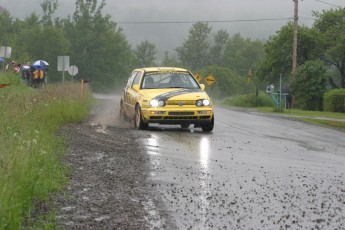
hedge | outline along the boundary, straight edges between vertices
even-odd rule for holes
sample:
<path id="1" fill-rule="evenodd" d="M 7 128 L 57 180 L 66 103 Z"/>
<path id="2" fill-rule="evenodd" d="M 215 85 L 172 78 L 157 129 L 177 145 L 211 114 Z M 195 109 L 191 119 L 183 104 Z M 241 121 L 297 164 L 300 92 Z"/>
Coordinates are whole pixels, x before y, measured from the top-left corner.
<path id="1" fill-rule="evenodd" d="M 324 101 L 323 105 L 324 107 L 324 111 L 337 112 L 345 112 L 345 88 L 340 88 L 342 89 L 335 89 L 325 93 L 324 97 Z"/>

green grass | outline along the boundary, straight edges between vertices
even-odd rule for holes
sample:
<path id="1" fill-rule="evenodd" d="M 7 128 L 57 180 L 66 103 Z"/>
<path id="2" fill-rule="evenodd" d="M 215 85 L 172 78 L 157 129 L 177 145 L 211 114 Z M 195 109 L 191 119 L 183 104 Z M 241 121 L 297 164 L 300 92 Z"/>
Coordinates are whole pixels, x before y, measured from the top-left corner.
<path id="1" fill-rule="evenodd" d="M 312 111 L 308 111 L 297 109 L 287 109 L 289 110 L 284 109 L 280 112 L 271 107 L 260 107 L 255 109 L 261 112 L 272 113 L 278 113 L 293 117 L 295 119 L 301 120 L 309 123 L 316 124 L 333 127 L 338 128 L 342 130 L 345 130 L 345 113 L 334 112 Z M 344 121 L 340 121 L 328 120 L 329 119 L 344 119 Z"/>
<path id="2" fill-rule="evenodd" d="M 240 95 L 229 97 L 224 99 L 222 103 L 224 105 L 232 106 L 247 107 L 251 107 L 272 106 L 274 105 L 272 100 L 270 97 L 263 93 L 259 93 L 258 97 L 254 94 L 250 94 Z"/>
<path id="3" fill-rule="evenodd" d="M 303 116 L 319 117 L 336 118 L 345 119 L 345 113 L 332 112 L 314 111 L 308 111 L 297 109 L 285 109 L 284 108 L 283 113 L 288 115 Z M 261 107 L 256 109 L 259 111 L 264 112 L 272 112 L 274 108 L 270 107 Z"/>
<path id="4" fill-rule="evenodd" d="M 308 111 L 297 109 L 279 109 L 275 108 L 272 99 L 267 94 L 260 93 L 258 97 L 254 95 L 241 95 L 225 98 L 221 104 L 223 105 L 230 106 L 243 107 L 250 108 L 254 108 L 258 111 L 268 113 L 273 113 L 280 114 L 293 117 L 296 119 L 302 120 L 309 123 L 322 125 L 339 128 L 340 129 L 345 130 L 345 117 L 345 113 L 333 112 L 312 111 Z M 344 121 L 326 120 L 331 118 L 338 119 L 344 119 Z"/>
<path id="5" fill-rule="evenodd" d="M 18 76 L 9 76 L 13 79 L 0 73 L 0 83 L 10 83 L 10 87 L 0 88 L 0 203 L 0 229 L 20 229 L 24 221 L 36 226 L 30 219 L 30 214 L 34 209 L 35 201 L 47 201 L 49 193 L 61 190 L 67 182 L 66 169 L 60 160 L 66 150 L 66 145 L 63 139 L 56 136 L 56 132 L 63 124 L 82 121 L 87 115 L 92 101 L 90 92 L 85 93 L 83 98 L 80 97 L 80 84 L 49 85 L 43 89 L 33 89 L 13 80 Z M 49 228 L 52 217 L 48 217 L 49 223 L 39 222 Z"/>
<path id="6" fill-rule="evenodd" d="M 337 121 L 333 121 L 323 120 L 307 118 L 301 118 L 299 119 L 309 123 L 321 125 L 333 127 L 340 129 L 345 131 L 345 122 Z"/>

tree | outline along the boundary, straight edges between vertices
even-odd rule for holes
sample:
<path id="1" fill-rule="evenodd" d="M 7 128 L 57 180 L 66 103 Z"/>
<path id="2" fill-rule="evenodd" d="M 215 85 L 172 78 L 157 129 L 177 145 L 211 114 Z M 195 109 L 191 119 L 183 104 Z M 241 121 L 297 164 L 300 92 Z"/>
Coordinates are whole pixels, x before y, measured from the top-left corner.
<path id="1" fill-rule="evenodd" d="M 193 70 L 201 68 L 209 64 L 209 54 L 210 42 L 208 41 L 209 35 L 212 29 L 207 23 L 202 22 L 198 22 L 193 24 L 191 29 L 189 31 L 188 39 L 184 41 L 183 46 L 176 48 L 177 55 L 182 64 Z"/>
<path id="2" fill-rule="evenodd" d="M 112 90 L 123 85 L 130 71 L 134 65 L 134 57 L 129 44 L 122 32 L 122 29 L 117 27 L 115 23 L 111 21 L 109 15 L 103 16 L 102 11 L 106 1 L 102 0 L 99 5 L 97 0 L 76 0 L 76 10 L 72 19 L 64 20 L 64 25 L 65 33 L 71 44 L 70 58 L 76 66 L 78 66 L 79 71 L 78 75 L 89 80 L 91 86 L 97 90 Z"/>
<path id="3" fill-rule="evenodd" d="M 9 46 L 13 45 L 13 37 L 12 37 L 16 32 L 16 26 L 15 22 L 16 22 L 11 16 L 9 12 L 4 8 L 1 7 L 0 10 L 0 37 L 1 45 Z"/>
<path id="4" fill-rule="evenodd" d="M 339 72 L 339 80 L 337 85 L 333 78 L 329 78 L 331 85 L 335 88 L 345 88 L 345 25 L 345 8 L 333 10 L 325 11 L 321 13 L 315 13 L 315 15 L 318 19 L 314 22 L 314 28 L 321 34 L 322 38 L 325 43 L 323 43 L 324 52 L 322 52 L 323 56 L 322 59 L 331 67 L 329 68 L 335 67 Z"/>
<path id="5" fill-rule="evenodd" d="M 271 36 L 265 45 L 265 57 L 260 64 L 258 69 L 257 74 L 260 79 L 269 83 L 273 83 L 278 81 L 280 75 L 285 76 L 290 82 L 290 77 L 292 66 L 292 55 L 293 33 L 293 23 L 289 23 L 284 26 L 273 36 Z M 321 46 L 322 41 L 317 31 L 313 29 L 308 28 L 304 26 L 299 26 L 298 48 L 297 53 L 297 65 L 299 66 L 303 65 L 306 61 L 317 59 L 319 58 L 322 47 Z"/>
<path id="6" fill-rule="evenodd" d="M 229 39 L 225 46 L 224 54 L 222 60 L 223 58 L 223 66 L 231 69 L 236 72 L 241 76 L 247 76 L 248 71 L 252 66 L 252 69 L 263 59 L 264 55 L 264 49 L 263 44 L 260 40 L 251 41 L 248 37 L 247 39 L 243 38 L 240 34 L 236 34 Z"/>
<path id="7" fill-rule="evenodd" d="M 161 64 L 163 66 L 179 67 L 182 67 L 181 63 L 178 62 L 175 56 L 170 57 L 169 53 L 167 50 L 164 55 L 164 58 Z"/>
<path id="8" fill-rule="evenodd" d="M 298 69 L 296 79 L 292 82 L 292 86 L 293 92 L 292 92 L 296 97 L 297 106 L 303 109 L 308 110 L 322 110 L 323 95 L 326 91 L 326 83 L 327 79 L 326 75 L 326 71 L 322 62 L 320 61 L 307 61 L 302 67 Z"/>
<path id="9" fill-rule="evenodd" d="M 70 44 L 66 37 L 62 28 L 56 27 L 54 25 L 44 24 L 40 18 L 37 14 L 33 13 L 22 21 L 18 22 L 17 25 L 19 29 L 15 36 L 15 49 L 13 49 L 13 54 L 17 61 L 23 63 L 29 61 L 34 61 L 39 59 L 46 60 L 49 64 L 49 70 L 48 74 L 49 76 L 48 80 L 50 81 L 54 79 L 59 80 L 61 79 L 57 71 L 56 61 L 58 56 L 69 52 Z"/>
<path id="10" fill-rule="evenodd" d="M 55 11 L 57 10 L 58 6 L 58 0 L 44 0 L 44 1 L 41 5 L 43 12 L 42 20 L 43 24 L 52 26 L 53 24 L 53 18 L 52 18 Z"/>
<path id="11" fill-rule="evenodd" d="M 215 45 L 210 49 L 210 55 L 211 63 L 220 66 L 224 66 L 224 54 L 226 45 L 229 40 L 229 36 L 228 32 L 222 29 L 217 32 L 214 38 Z"/>
<path id="12" fill-rule="evenodd" d="M 134 49 L 134 54 L 135 54 L 138 60 L 138 63 L 140 67 L 146 67 L 154 65 L 155 56 L 157 52 L 155 45 L 146 40 L 137 45 L 135 51 Z"/>

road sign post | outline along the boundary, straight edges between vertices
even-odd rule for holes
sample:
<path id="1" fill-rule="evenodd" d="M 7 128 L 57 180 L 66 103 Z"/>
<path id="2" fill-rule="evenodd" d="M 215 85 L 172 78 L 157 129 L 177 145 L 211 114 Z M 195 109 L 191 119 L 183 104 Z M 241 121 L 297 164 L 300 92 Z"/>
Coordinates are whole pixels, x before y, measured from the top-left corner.
<path id="1" fill-rule="evenodd" d="M 72 77 L 72 83 L 74 79 L 74 77 L 77 73 L 78 75 L 78 70 L 77 66 L 73 65 L 69 67 L 68 72 Z"/>
<path id="2" fill-rule="evenodd" d="M 58 62 L 57 69 L 58 71 L 62 71 L 63 73 L 63 77 L 62 81 L 64 84 L 64 72 L 67 71 L 68 71 L 69 67 L 69 56 L 58 56 Z"/>

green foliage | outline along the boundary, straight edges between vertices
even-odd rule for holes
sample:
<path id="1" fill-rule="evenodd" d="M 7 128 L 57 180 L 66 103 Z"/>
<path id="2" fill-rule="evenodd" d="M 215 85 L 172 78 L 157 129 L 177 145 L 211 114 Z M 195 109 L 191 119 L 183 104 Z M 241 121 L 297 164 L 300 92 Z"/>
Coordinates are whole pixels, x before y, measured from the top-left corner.
<path id="1" fill-rule="evenodd" d="M 24 219 L 28 218 L 33 208 L 33 199 L 42 201 L 47 199 L 49 193 L 62 189 L 67 180 L 65 168 L 61 163 L 61 159 L 62 155 L 65 151 L 65 145 L 63 139 L 58 139 L 55 134 L 58 128 L 64 124 L 74 122 L 79 122 L 85 118 L 88 114 L 89 108 L 92 102 L 92 97 L 89 91 L 85 93 L 83 98 L 80 98 L 80 84 L 75 85 L 66 84 L 62 85 L 53 85 L 41 90 L 34 90 L 28 87 L 19 87 L 14 85 L 0 89 L 0 162 L 0 229 L 20 229 Z M 0 81 L 4 81 L 1 74 Z"/>
<path id="2" fill-rule="evenodd" d="M 194 70 L 205 68 L 211 65 L 216 65 L 223 68 L 229 68 L 238 75 L 247 77 L 248 71 L 251 67 L 254 74 L 257 65 L 264 56 L 264 50 L 263 43 L 258 40 L 254 41 L 242 38 L 240 34 L 237 34 L 230 38 L 228 32 L 224 30 L 219 30 L 212 39 L 210 37 L 211 27 L 209 27 L 207 23 L 202 23 L 200 22 L 193 25 L 189 32 L 188 40 L 187 38 L 182 46 L 176 49 L 181 65 Z M 215 42 L 212 47 L 210 41 L 211 39 Z"/>
<path id="3" fill-rule="evenodd" d="M 208 40 L 208 37 L 212 29 L 207 23 L 202 22 L 198 22 L 193 24 L 191 29 L 189 31 L 188 39 L 184 41 L 183 46 L 176 48 L 177 55 L 182 64 L 193 70 L 201 68 L 209 63 L 208 56 L 209 58 L 209 52 L 210 44 Z"/>
<path id="4" fill-rule="evenodd" d="M 322 49 L 323 60 L 329 65 L 336 68 L 339 72 L 338 77 L 339 81 L 339 85 L 337 86 L 333 79 L 330 79 L 333 87 L 336 88 L 345 88 L 345 33 L 345 8 L 341 8 L 339 9 L 332 9 L 328 11 L 324 11 L 321 13 L 315 13 L 315 15 L 318 19 L 314 22 L 314 28 L 322 35 L 322 39 L 324 42 Z"/>
<path id="5" fill-rule="evenodd" d="M 151 43 L 147 40 L 146 40 L 137 45 L 135 51 L 134 49 L 134 54 L 136 55 L 138 62 L 138 66 L 140 67 L 144 67 L 155 66 L 154 62 L 156 53 L 157 53 L 157 50 L 154 44 Z"/>
<path id="6" fill-rule="evenodd" d="M 168 51 L 166 51 L 164 57 L 163 62 L 162 60 L 161 66 L 172 67 L 179 67 L 183 65 L 181 64 L 177 61 L 177 60 L 175 56 L 170 57 Z"/>
<path id="7" fill-rule="evenodd" d="M 308 61 L 297 71 L 297 75 L 296 79 L 292 83 L 292 94 L 296 96 L 296 102 L 298 107 L 307 110 L 322 110 L 323 95 L 326 91 L 326 79 L 327 81 L 326 71 L 321 61 Z"/>
<path id="8" fill-rule="evenodd" d="M 110 15 L 103 16 L 101 12 L 105 4 L 104 0 L 98 5 L 97 0 L 88 1 L 84 0 L 76 0 L 76 10 L 72 20 L 66 20 L 64 24 L 65 33 L 71 45 L 70 58 L 79 70 L 78 79 L 87 79 L 94 90 L 101 91 L 107 91 L 122 87 L 131 70 L 134 66 L 134 56 L 128 42 L 120 29 L 110 19 Z"/>
<path id="9" fill-rule="evenodd" d="M 247 78 L 241 77 L 231 70 L 227 68 L 222 68 L 215 66 L 201 69 L 198 73 L 202 76 L 202 81 L 200 82 L 206 85 L 205 78 L 209 75 L 213 75 L 216 80 L 214 84 L 206 89 L 209 94 L 213 97 L 218 99 L 222 99 L 225 97 L 241 94 L 251 93 L 255 94 L 256 90 L 253 82 L 247 82 Z"/>
<path id="10" fill-rule="evenodd" d="M 229 40 L 229 35 L 227 31 L 223 30 L 219 30 L 216 34 L 214 38 L 215 45 L 214 46 L 210 48 L 210 52 L 209 54 L 210 58 L 210 62 L 214 65 L 217 65 L 225 68 L 226 64 L 224 57 L 225 48 Z"/>
<path id="11" fill-rule="evenodd" d="M 325 93 L 324 97 L 324 101 L 323 105 L 324 111 L 337 112 L 345 112 L 345 89 L 343 88 L 341 89 L 335 89 Z"/>
<path id="12" fill-rule="evenodd" d="M 15 22 L 11 16 L 9 12 L 10 11 L 5 10 L 4 11 L 0 11 L 0 37 L 1 45 L 6 46 L 11 46 L 14 44 L 12 38 L 13 34 L 15 34 L 16 30 Z"/>
<path id="13" fill-rule="evenodd" d="M 333 127 L 344 130 L 345 132 L 345 122 L 339 121 L 328 120 L 324 120 L 308 118 L 301 118 L 300 120 L 314 124 L 327 126 L 332 127 Z"/>
<path id="14" fill-rule="evenodd" d="M 240 34 L 236 34 L 230 39 L 229 39 L 224 48 L 224 52 L 222 58 L 223 62 L 221 66 L 230 68 L 241 76 L 246 76 L 250 67 L 251 67 L 253 72 L 258 63 L 264 58 L 264 47 L 262 42 L 258 40 L 252 41 L 249 39 L 242 38 Z"/>
<path id="15" fill-rule="evenodd" d="M 289 23 L 282 27 L 275 35 L 270 37 L 265 46 L 265 57 L 259 66 L 257 73 L 258 76 L 261 81 L 265 81 L 267 83 L 277 82 L 281 74 L 284 77 L 289 77 L 291 72 L 292 66 L 291 58 L 292 53 L 293 35 L 293 23 Z M 298 66 L 303 65 L 307 61 L 312 60 L 319 57 L 319 53 L 321 52 L 320 39 L 320 35 L 314 30 L 308 28 L 304 26 L 299 26 L 298 31 L 299 31 L 298 40 L 298 48 L 297 52 Z"/>
<path id="16" fill-rule="evenodd" d="M 54 19 L 53 15 L 58 6 L 58 0 L 44 0 L 41 5 L 43 12 L 42 17 L 35 13 L 30 15 L 22 21 L 18 20 L 13 20 L 7 11 L 0 12 L 0 40 L 4 46 L 12 46 L 12 55 L 11 59 L 19 63 L 33 62 L 40 59 L 45 60 L 49 63 L 48 82 L 49 83 L 62 81 L 62 73 L 57 71 L 57 56 L 70 56 L 70 65 L 76 65 L 79 70 L 76 80 L 85 79 L 89 80 L 89 84 L 95 89 L 99 90 L 113 90 L 116 88 L 122 88 L 125 81 L 129 73 L 135 65 L 135 58 L 130 46 L 121 29 L 117 27 L 115 23 L 111 21 L 109 15 L 103 16 L 102 11 L 105 4 L 104 0 L 99 1 L 95 0 L 76 0 L 76 10 L 73 16 L 63 20 Z M 70 76 L 66 73 L 65 80 L 71 80 Z"/>
<path id="17" fill-rule="evenodd" d="M 1 72 L 0 70 L 0 84 L 10 84 L 12 86 L 18 86 L 22 85 L 21 83 L 21 79 L 19 74 L 8 72 Z"/>
<path id="18" fill-rule="evenodd" d="M 232 106 L 247 107 L 270 107 L 274 106 L 274 104 L 272 100 L 267 94 L 260 92 L 258 96 L 257 96 L 254 94 L 247 94 L 228 97 L 223 101 L 223 104 Z"/>
<path id="19" fill-rule="evenodd" d="M 44 0 L 42 4 L 41 2 L 41 5 L 43 12 L 42 20 L 43 24 L 50 26 L 54 25 L 53 24 L 53 15 L 56 10 L 57 10 L 58 6 L 58 0 Z"/>

